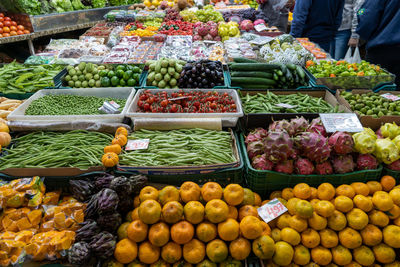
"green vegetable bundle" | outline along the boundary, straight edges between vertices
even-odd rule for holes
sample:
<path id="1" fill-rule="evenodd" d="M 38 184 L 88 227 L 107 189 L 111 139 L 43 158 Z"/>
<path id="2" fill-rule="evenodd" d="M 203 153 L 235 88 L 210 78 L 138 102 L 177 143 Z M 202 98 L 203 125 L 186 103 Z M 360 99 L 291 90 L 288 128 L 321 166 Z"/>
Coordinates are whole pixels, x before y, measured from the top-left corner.
<path id="1" fill-rule="evenodd" d="M 92 132 L 79 130 L 64 133 L 58 132 L 35 132 L 13 139 L 12 145 L 8 148 L 2 150 L 4 156 L 0 157 L 0 169 L 17 168 L 44 168 L 67 167 L 74 167 L 82 169 L 87 169 L 93 166 L 102 166 L 101 159 L 104 147 L 110 143 L 113 137 L 112 135 L 96 132 Z"/>
<path id="2" fill-rule="evenodd" d="M 230 163 L 237 161 L 233 154 L 232 147 L 231 132 L 197 129 L 185 129 L 166 131 L 154 131 L 142 129 L 133 133 L 127 139 L 150 139 L 149 146 L 147 150 L 123 151 L 118 164 L 128 166 L 173 166 L 204 165 Z"/>

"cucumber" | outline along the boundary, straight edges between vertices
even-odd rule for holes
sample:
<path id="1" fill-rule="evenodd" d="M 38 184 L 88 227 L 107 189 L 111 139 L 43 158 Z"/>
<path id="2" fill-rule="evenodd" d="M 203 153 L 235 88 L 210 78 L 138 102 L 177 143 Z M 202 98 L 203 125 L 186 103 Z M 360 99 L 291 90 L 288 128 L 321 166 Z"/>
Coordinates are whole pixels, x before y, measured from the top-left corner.
<path id="1" fill-rule="evenodd" d="M 292 71 L 296 70 L 296 65 L 291 63 L 287 63 L 289 64 L 286 64 L 286 67 Z"/>
<path id="2" fill-rule="evenodd" d="M 268 71 L 276 69 L 280 69 L 280 66 L 275 64 L 255 63 L 235 63 L 231 65 L 230 68 L 233 71 Z"/>
<path id="3" fill-rule="evenodd" d="M 234 57 L 233 60 L 236 63 L 258 63 L 258 61 L 242 57 Z"/>
<path id="4" fill-rule="evenodd" d="M 303 70 L 300 66 L 297 65 L 296 67 L 296 71 L 301 79 L 304 79 L 305 78 L 305 74 Z"/>
<path id="5" fill-rule="evenodd" d="M 257 84 L 272 85 L 276 85 L 276 81 L 275 81 L 271 79 L 262 78 L 246 77 L 231 77 L 232 84 L 241 84 L 252 85 Z"/>
<path id="6" fill-rule="evenodd" d="M 273 74 L 268 72 L 247 72 L 240 71 L 236 72 L 232 72 L 231 74 L 231 77 L 255 77 L 271 79 L 273 78 Z"/>
<path id="7" fill-rule="evenodd" d="M 262 84 L 250 84 L 252 85 L 246 84 L 239 84 L 236 86 L 246 89 L 274 89 L 274 86 Z"/>

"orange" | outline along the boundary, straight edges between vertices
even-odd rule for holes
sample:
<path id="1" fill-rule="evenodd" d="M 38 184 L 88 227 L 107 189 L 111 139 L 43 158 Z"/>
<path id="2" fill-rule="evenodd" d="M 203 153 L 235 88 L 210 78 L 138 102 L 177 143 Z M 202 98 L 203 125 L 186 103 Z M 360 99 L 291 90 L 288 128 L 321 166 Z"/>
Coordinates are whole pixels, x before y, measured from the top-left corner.
<path id="1" fill-rule="evenodd" d="M 218 233 L 220 238 L 225 241 L 232 241 L 236 239 L 239 235 L 239 224 L 236 220 L 232 219 L 227 219 L 227 220 L 223 222 L 218 224 Z"/>
<path id="2" fill-rule="evenodd" d="M 369 181 L 368 180 L 367 185 L 369 188 L 369 195 L 373 195 L 376 191 L 382 191 L 382 185 L 377 181 Z"/>
<path id="3" fill-rule="evenodd" d="M 400 206 L 400 188 L 396 188 L 392 189 L 389 193 L 389 194 L 392 199 L 394 203 L 395 204 L 399 206 Z"/>
<path id="4" fill-rule="evenodd" d="M 280 234 L 281 230 L 277 228 L 274 228 L 271 232 L 271 236 L 275 242 L 281 241 L 281 239 Z"/>
<path id="5" fill-rule="evenodd" d="M 368 246 L 375 246 L 382 242 L 383 235 L 381 231 L 377 226 L 370 224 L 369 224 L 360 232 L 362 237 L 363 243 L 364 244 Z"/>
<path id="6" fill-rule="evenodd" d="M 269 225 L 263 221 L 261 221 L 262 226 L 263 230 L 262 235 L 272 236 L 271 235 L 271 229 Z"/>
<path id="7" fill-rule="evenodd" d="M 353 187 L 353 188 L 357 196 L 357 194 L 358 194 L 366 196 L 370 195 L 369 194 L 369 188 L 366 184 L 359 182 L 355 182 L 350 185 Z"/>
<path id="8" fill-rule="evenodd" d="M 170 267 L 170 264 L 169 264 L 161 259 L 160 259 L 154 263 L 148 266 L 151 267 Z"/>
<path id="9" fill-rule="evenodd" d="M 329 249 L 319 246 L 317 247 L 312 249 L 311 252 L 311 257 L 313 261 L 319 265 L 328 265 L 332 260 L 332 255 Z"/>
<path id="10" fill-rule="evenodd" d="M 242 187 L 238 184 L 228 184 L 223 191 L 223 198 L 228 205 L 234 206 L 238 205 L 242 203 L 244 199 L 244 191 Z"/>
<path id="11" fill-rule="evenodd" d="M 161 217 L 161 207 L 160 205 L 157 201 L 149 199 L 142 202 L 141 203 L 138 209 L 138 213 L 140 220 L 147 224 L 153 224 L 159 221 Z"/>
<path id="12" fill-rule="evenodd" d="M 259 237 L 262 233 L 263 232 L 263 228 L 261 222 L 257 217 L 251 216 L 245 216 L 241 221 L 239 225 L 242 236 L 248 239 L 255 239 Z"/>
<path id="13" fill-rule="evenodd" d="M 193 265 L 183 260 L 181 260 L 173 264 L 173 267 L 193 267 Z"/>
<path id="14" fill-rule="evenodd" d="M 214 199 L 221 199 L 223 194 L 223 190 L 221 186 L 218 183 L 214 182 L 206 182 L 201 189 L 201 194 L 204 201 L 206 202 L 210 201 Z"/>
<path id="15" fill-rule="evenodd" d="M 374 254 L 371 249 L 365 246 L 361 246 L 361 247 L 354 249 L 353 253 L 353 257 L 355 261 L 363 266 L 368 266 L 372 265 L 375 261 L 375 257 Z"/>
<path id="16" fill-rule="evenodd" d="M 295 197 L 290 199 L 287 202 L 286 206 L 288 210 L 288 211 L 291 215 L 295 215 L 296 213 L 296 206 L 297 204 L 301 199 Z"/>
<path id="17" fill-rule="evenodd" d="M 174 242 L 171 241 L 166 244 L 166 245 L 162 247 L 161 251 L 161 255 L 162 259 L 168 263 L 172 264 L 180 260 L 182 256 L 182 249 L 180 245 Z"/>
<path id="18" fill-rule="evenodd" d="M 260 195 L 255 192 L 254 193 L 255 201 L 254 205 L 257 206 L 261 206 L 262 200 Z"/>
<path id="19" fill-rule="evenodd" d="M 228 217 L 229 212 L 229 208 L 227 204 L 223 201 L 219 199 L 213 199 L 206 204 L 205 209 L 205 216 L 206 214 L 208 220 L 213 223 L 218 223 L 223 221 L 227 219 Z"/>
<path id="20" fill-rule="evenodd" d="M 340 245 L 337 246 L 331 249 L 334 263 L 340 266 L 344 266 L 348 264 L 352 261 L 352 255 L 349 249 L 346 248 Z"/>
<path id="21" fill-rule="evenodd" d="M 198 225 L 197 226 L 196 231 L 196 235 L 199 240 L 206 243 L 216 238 L 217 234 L 217 229 L 216 225 L 213 224 L 208 222 L 203 222 Z"/>
<path id="22" fill-rule="evenodd" d="M 242 237 L 239 237 L 231 242 L 229 246 L 229 254 L 236 260 L 242 260 L 246 259 L 249 255 L 251 251 L 251 246 L 250 242 L 246 239 Z"/>
<path id="23" fill-rule="evenodd" d="M 138 194 L 137 196 L 134 197 L 134 208 L 135 208 L 139 207 L 140 203 L 140 199 Z"/>
<path id="24" fill-rule="evenodd" d="M 118 239 L 121 240 L 128 237 L 127 230 L 127 229 L 130 224 L 130 222 L 125 222 L 123 223 L 119 226 L 117 231 Z"/>
<path id="25" fill-rule="evenodd" d="M 183 244 L 187 243 L 193 238 L 194 234 L 194 229 L 193 225 L 186 221 L 181 221 L 171 226 L 170 230 L 171 238 L 173 241 L 179 244 Z"/>
<path id="26" fill-rule="evenodd" d="M 155 188 L 151 186 L 146 186 L 140 191 L 139 198 L 140 202 L 142 202 L 149 199 L 156 200 L 158 200 L 158 190 Z"/>
<path id="27" fill-rule="evenodd" d="M 178 201 L 180 200 L 180 196 L 179 191 L 176 187 L 172 186 L 166 186 L 160 190 L 158 195 L 159 203 L 160 201 L 161 205 L 165 205 L 167 202 L 174 201 Z"/>
<path id="28" fill-rule="evenodd" d="M 293 246 L 295 246 L 299 244 L 301 240 L 301 237 L 299 233 L 293 229 L 288 227 L 284 228 L 283 228 L 280 233 L 281 240 L 286 242 L 292 245 Z"/>
<path id="29" fill-rule="evenodd" d="M 317 194 L 319 199 L 322 200 L 328 200 L 328 201 L 334 198 L 336 191 L 335 193 L 335 188 L 329 183 L 323 183 L 316 189 L 318 190 Z"/>
<path id="30" fill-rule="evenodd" d="M 281 194 L 283 199 L 288 200 L 294 197 L 293 189 L 291 188 L 287 188 L 283 189 Z M 272 197 L 271 199 L 273 199 Z"/>
<path id="31" fill-rule="evenodd" d="M 318 231 L 321 230 L 325 229 L 327 225 L 327 219 L 319 215 L 315 212 L 313 212 L 313 216 L 309 219 L 308 218 L 308 223 L 311 228 Z"/>
<path id="32" fill-rule="evenodd" d="M 351 199 L 355 196 L 355 191 L 352 186 L 345 184 L 343 184 L 336 188 L 336 195 L 339 196 L 345 196 Z"/>
<path id="33" fill-rule="evenodd" d="M 205 210 L 203 205 L 198 201 L 190 201 L 188 202 L 187 202 L 183 209 L 183 212 L 186 220 L 191 223 L 193 224 L 197 224 L 203 221 L 204 219 Z"/>
<path id="34" fill-rule="evenodd" d="M 387 225 L 383 230 L 383 239 L 385 243 L 389 246 L 393 248 L 400 248 L 400 227 L 395 225 Z"/>
<path id="35" fill-rule="evenodd" d="M 317 199 L 318 197 L 318 192 L 317 188 L 313 187 L 310 187 L 311 191 L 311 195 L 309 199 L 311 200 L 313 199 Z"/>
<path id="36" fill-rule="evenodd" d="M 185 203 L 186 203 L 190 201 L 200 201 L 201 189 L 196 183 L 188 181 L 185 181 L 181 186 L 179 190 L 181 200 Z"/>
<path id="37" fill-rule="evenodd" d="M 353 200 L 346 196 L 341 195 L 337 197 L 336 197 L 334 201 L 335 208 L 339 211 L 343 212 L 345 213 L 350 211 L 353 207 Z"/>
<path id="38" fill-rule="evenodd" d="M 395 260 L 396 256 L 394 249 L 387 245 L 383 243 L 373 247 L 373 251 L 376 259 L 379 263 L 386 264 L 392 263 Z"/>
<path id="39" fill-rule="evenodd" d="M 229 209 L 228 218 L 231 218 L 237 220 L 238 218 L 238 212 L 237 208 L 232 206 L 228 206 Z"/>
<path id="40" fill-rule="evenodd" d="M 313 206 L 314 210 L 316 205 L 320 200 L 318 199 L 314 199 L 310 200 L 310 204 Z"/>
<path id="41" fill-rule="evenodd" d="M 278 198 L 283 198 L 282 193 L 284 191 L 274 191 L 270 194 L 269 199 L 273 200 L 271 199 Z"/>
<path id="42" fill-rule="evenodd" d="M 395 219 L 393 221 L 394 226 L 395 225 L 400 226 L 400 217 L 399 217 Z"/>
<path id="43" fill-rule="evenodd" d="M 226 243 L 219 239 L 215 239 L 207 244 L 206 249 L 206 253 L 208 257 L 212 262 L 219 263 L 223 262 L 228 256 L 228 248 L 226 244 Z"/>
<path id="44" fill-rule="evenodd" d="M 131 219 L 132 221 L 137 220 L 139 219 L 139 215 L 138 212 L 139 208 L 138 207 L 134 209 L 131 214 Z"/>
<path id="45" fill-rule="evenodd" d="M 158 222 L 160 223 L 154 224 L 152 225 L 149 230 L 148 237 L 149 240 L 154 246 L 161 247 L 168 243 L 170 236 L 170 231 L 168 225 L 163 222 Z"/>
<path id="46" fill-rule="evenodd" d="M 382 177 L 380 182 L 384 191 L 388 192 L 395 187 L 396 183 L 396 181 L 392 176 L 386 175 Z"/>
<path id="47" fill-rule="evenodd" d="M 300 217 L 301 216 L 295 215 L 291 217 L 289 221 L 289 226 L 295 230 L 300 233 L 301 232 L 307 229 L 308 225 L 307 220 Z"/>
<path id="48" fill-rule="evenodd" d="M 211 260 L 205 259 L 204 260 L 197 264 L 196 267 L 217 267 L 217 264 L 210 261 Z"/>
<path id="49" fill-rule="evenodd" d="M 140 260 L 137 259 L 133 261 L 126 266 L 129 267 L 146 267 L 146 265 L 138 261 Z"/>
<path id="50" fill-rule="evenodd" d="M 311 197 L 311 189 L 309 185 L 305 183 L 298 183 L 293 189 L 294 196 L 300 199 L 307 199 Z"/>
<path id="51" fill-rule="evenodd" d="M 361 236 L 358 231 L 355 230 L 351 228 L 348 227 L 339 232 L 339 239 L 341 244 L 345 247 L 350 249 L 354 249 L 362 245 L 362 240 Z"/>
<path id="52" fill-rule="evenodd" d="M 153 245 L 148 241 L 144 241 L 146 242 L 141 243 L 138 250 L 138 255 L 140 262 L 147 264 L 151 264 L 155 262 L 159 259 L 160 253 L 160 248 Z"/>
<path id="53" fill-rule="evenodd" d="M 305 246 L 301 245 L 297 245 L 294 249 L 294 251 L 293 262 L 298 265 L 303 266 L 309 263 L 311 258 L 311 256 L 309 250 Z"/>
<path id="54" fill-rule="evenodd" d="M 257 217 L 258 216 L 258 212 L 256 208 L 254 206 L 250 205 L 244 205 L 239 209 L 238 216 L 238 220 L 241 221 L 244 217 L 249 216 L 253 216 Z"/>
<path id="55" fill-rule="evenodd" d="M 303 218 L 307 219 L 312 217 L 313 213 L 313 207 L 310 202 L 309 202 L 305 200 L 301 200 L 297 202 L 295 207 L 296 211 L 296 214 L 302 218 Z"/>
<path id="56" fill-rule="evenodd" d="M 169 201 L 171 202 L 167 202 L 162 208 L 162 217 L 165 222 L 172 224 L 177 222 L 181 220 L 182 218 L 184 209 L 180 203 L 176 201 Z"/>
<path id="57" fill-rule="evenodd" d="M 384 211 L 388 211 L 393 208 L 393 206 L 394 204 L 392 199 L 388 193 L 383 191 L 379 191 L 375 192 L 372 198 L 372 201 L 375 206 L 378 210 Z"/>
<path id="58" fill-rule="evenodd" d="M 262 260 L 271 259 L 275 251 L 275 244 L 274 240 L 271 237 L 263 235 L 253 241 L 252 248 L 253 252 L 258 258 Z"/>
<path id="59" fill-rule="evenodd" d="M 363 211 L 360 209 L 356 208 L 346 214 L 347 222 L 348 222 L 348 226 L 356 230 L 362 230 L 368 224 L 369 220 L 368 215 Z"/>
<path id="60" fill-rule="evenodd" d="M 329 228 L 335 231 L 340 231 L 344 229 L 346 227 L 347 223 L 346 217 L 342 212 L 335 210 L 332 216 L 328 217 L 327 219 Z"/>
<path id="61" fill-rule="evenodd" d="M 205 244 L 200 241 L 196 239 L 192 239 L 190 242 L 186 243 L 183 247 L 183 256 L 184 258 L 188 263 L 195 264 L 199 263 L 204 259 L 205 255 Z"/>
<path id="62" fill-rule="evenodd" d="M 389 224 L 389 217 L 384 212 L 376 210 L 373 210 L 368 214 L 369 218 L 369 222 L 374 225 L 381 227 L 384 227 Z"/>
<path id="63" fill-rule="evenodd" d="M 285 266 L 290 264 L 292 260 L 294 255 L 294 251 L 291 245 L 283 241 L 278 241 L 280 242 L 275 243 L 275 252 L 273 256 L 273 262 L 279 266 Z"/>
<path id="64" fill-rule="evenodd" d="M 244 190 L 244 197 L 242 203 L 239 204 L 243 205 L 254 205 L 255 203 L 255 196 L 253 192 L 249 189 L 247 188 L 242 189 Z"/>
<path id="65" fill-rule="evenodd" d="M 356 195 L 353 200 L 354 203 L 356 207 L 366 212 L 368 212 L 372 210 L 373 209 L 373 205 L 372 200 L 367 197 L 363 195 Z"/>
<path id="66" fill-rule="evenodd" d="M 121 240 L 116 244 L 114 252 L 114 256 L 117 261 L 124 264 L 127 264 L 131 262 L 136 259 L 138 250 L 137 245 L 136 243 L 126 238 Z"/>
<path id="67" fill-rule="evenodd" d="M 321 241 L 321 245 L 326 248 L 332 248 L 337 246 L 339 241 L 337 234 L 333 230 L 329 229 L 325 229 L 319 232 Z"/>
<path id="68" fill-rule="evenodd" d="M 321 200 L 315 205 L 315 209 L 316 213 L 320 215 L 321 216 L 325 217 L 329 217 L 333 215 L 335 208 L 335 206 L 330 202 L 325 200 Z"/>
<path id="69" fill-rule="evenodd" d="M 147 236 L 148 228 L 149 227 L 140 220 L 135 220 L 128 225 L 127 231 L 127 235 L 129 239 L 135 242 L 141 242 L 145 240 Z"/>
<path id="70" fill-rule="evenodd" d="M 393 208 L 386 212 L 389 218 L 391 219 L 395 219 L 399 217 L 400 217 L 400 207 L 394 204 Z"/>
<path id="71" fill-rule="evenodd" d="M 282 229 L 286 227 L 289 227 L 289 222 L 292 216 L 290 214 L 286 213 L 283 214 L 277 218 L 277 224 L 276 226 L 280 229 Z"/>
<path id="72" fill-rule="evenodd" d="M 304 246 L 308 248 L 312 248 L 317 247 L 320 243 L 320 236 L 317 231 L 316 231 L 312 229 L 308 229 L 301 233 L 301 242 Z"/>
<path id="73" fill-rule="evenodd" d="M 344 266 L 347 267 L 361 267 L 363 266 L 354 261 L 351 261 L 351 263 Z"/>

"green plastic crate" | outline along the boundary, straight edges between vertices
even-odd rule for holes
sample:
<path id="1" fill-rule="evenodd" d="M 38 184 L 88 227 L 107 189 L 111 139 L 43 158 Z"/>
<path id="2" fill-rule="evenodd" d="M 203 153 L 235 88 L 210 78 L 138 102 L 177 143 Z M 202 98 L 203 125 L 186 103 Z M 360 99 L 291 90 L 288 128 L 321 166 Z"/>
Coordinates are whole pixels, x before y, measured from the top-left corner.
<path id="1" fill-rule="evenodd" d="M 297 184 L 303 182 L 315 187 L 325 182 L 331 183 L 332 185 L 337 186 L 344 184 L 350 184 L 354 182 L 365 182 L 373 180 L 380 180 L 383 167 L 381 165 L 375 170 L 367 170 L 359 171 L 343 174 L 321 175 L 301 175 L 287 174 L 271 171 L 257 170 L 252 167 L 246 152 L 246 147 L 243 134 L 240 137 L 240 145 L 243 152 L 243 156 L 245 163 L 245 173 L 247 182 L 250 189 L 258 193 L 263 197 L 266 194 L 274 190 L 281 190 L 287 187 L 293 187 Z"/>
<path id="2" fill-rule="evenodd" d="M 387 175 L 391 176 L 396 179 L 397 183 L 399 183 L 400 181 L 400 171 L 395 171 L 390 169 L 386 167 L 384 167 L 383 170 L 382 175 Z"/>

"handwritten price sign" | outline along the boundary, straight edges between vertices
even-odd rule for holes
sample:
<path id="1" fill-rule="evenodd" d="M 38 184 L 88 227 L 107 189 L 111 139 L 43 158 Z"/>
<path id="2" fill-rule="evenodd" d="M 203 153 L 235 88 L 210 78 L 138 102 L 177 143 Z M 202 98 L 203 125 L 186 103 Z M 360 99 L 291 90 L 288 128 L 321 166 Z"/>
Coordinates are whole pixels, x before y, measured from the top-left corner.
<path id="1" fill-rule="evenodd" d="M 270 201 L 264 205 L 257 209 L 258 213 L 263 220 L 268 223 L 281 215 L 287 211 L 287 208 L 277 199 L 275 198 Z"/>
<path id="2" fill-rule="evenodd" d="M 128 141 L 125 148 L 126 151 L 132 150 L 147 149 L 149 144 L 150 139 L 139 139 L 137 140 L 128 140 Z"/>
<path id="3" fill-rule="evenodd" d="M 382 94 L 381 97 L 383 97 L 389 100 L 396 101 L 400 100 L 400 97 L 389 93 L 385 93 L 387 94 Z"/>

